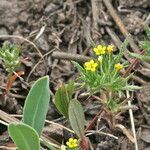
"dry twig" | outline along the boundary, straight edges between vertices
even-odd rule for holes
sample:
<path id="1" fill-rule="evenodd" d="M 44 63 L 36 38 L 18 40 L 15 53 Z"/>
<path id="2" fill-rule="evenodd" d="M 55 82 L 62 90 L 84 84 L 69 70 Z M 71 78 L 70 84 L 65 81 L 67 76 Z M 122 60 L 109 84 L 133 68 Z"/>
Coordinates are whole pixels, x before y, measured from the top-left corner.
<path id="1" fill-rule="evenodd" d="M 58 59 L 72 60 L 75 61 L 79 62 L 83 62 L 87 61 L 91 59 L 90 57 L 84 56 L 77 54 L 75 54 L 67 53 L 63 52 L 56 51 L 52 53 L 52 57 Z"/>

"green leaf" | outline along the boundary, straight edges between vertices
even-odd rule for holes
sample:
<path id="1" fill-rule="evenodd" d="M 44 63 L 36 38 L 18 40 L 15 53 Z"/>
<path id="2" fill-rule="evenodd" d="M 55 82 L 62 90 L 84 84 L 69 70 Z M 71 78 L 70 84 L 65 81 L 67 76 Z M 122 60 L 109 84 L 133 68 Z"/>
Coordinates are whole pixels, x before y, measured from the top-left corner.
<path id="1" fill-rule="evenodd" d="M 68 94 L 70 101 L 72 98 L 72 96 L 74 92 L 74 81 L 72 80 L 70 80 L 68 85 L 67 88 Z"/>
<path id="2" fill-rule="evenodd" d="M 23 112 L 23 122 L 29 125 L 35 129 L 38 133 L 40 135 L 41 133 L 45 122 L 46 116 L 48 109 L 50 97 L 49 86 L 49 79 L 48 75 L 37 80 L 34 84 L 30 90 L 25 102 L 25 104 Z"/>
<path id="3" fill-rule="evenodd" d="M 110 98 L 108 102 L 107 103 L 108 108 L 109 107 L 112 112 L 117 112 L 119 106 L 116 100 L 111 98 L 111 100 Z"/>
<path id="4" fill-rule="evenodd" d="M 78 100 L 71 100 L 69 106 L 69 120 L 72 128 L 77 135 L 78 137 L 82 137 L 84 134 L 85 118 L 82 106 Z"/>
<path id="5" fill-rule="evenodd" d="M 41 144 L 45 145 L 48 149 L 53 150 L 58 150 L 58 147 L 61 147 L 53 143 L 50 142 L 52 141 L 46 141 L 48 140 L 44 138 L 44 140 L 42 137 L 41 142 Z"/>
<path id="6" fill-rule="evenodd" d="M 79 72 L 83 74 L 84 72 L 85 74 L 85 71 L 83 67 L 78 63 L 74 61 L 72 61 L 72 62 L 76 68 L 77 68 Z"/>
<path id="7" fill-rule="evenodd" d="M 127 48 L 129 41 L 129 36 L 131 35 L 127 36 L 127 37 L 121 45 L 121 47 L 119 49 L 119 54 L 115 56 L 115 63 L 121 62 L 120 61 L 124 54 L 126 49 L 127 49 Z"/>
<path id="8" fill-rule="evenodd" d="M 72 97 L 74 90 L 74 82 L 72 81 L 70 81 L 68 85 L 62 85 L 56 92 L 55 96 L 55 100 L 54 102 L 59 112 L 67 118 L 68 118 L 68 109 L 69 103 L 72 98 Z"/>
<path id="9" fill-rule="evenodd" d="M 40 150 L 40 144 L 39 137 L 36 131 L 31 127 L 25 124 L 21 123 L 13 123 L 8 126 L 8 131 L 10 136 L 16 145 L 18 149 L 19 150 Z"/>
<path id="10" fill-rule="evenodd" d="M 147 55 L 142 55 L 135 53 L 129 53 L 132 57 L 136 57 L 137 58 L 145 61 L 150 62 L 150 57 L 147 53 Z"/>
<path id="11" fill-rule="evenodd" d="M 126 85 L 126 86 L 121 89 L 123 90 L 127 90 L 131 91 L 138 90 L 142 89 L 142 87 L 134 85 Z"/>

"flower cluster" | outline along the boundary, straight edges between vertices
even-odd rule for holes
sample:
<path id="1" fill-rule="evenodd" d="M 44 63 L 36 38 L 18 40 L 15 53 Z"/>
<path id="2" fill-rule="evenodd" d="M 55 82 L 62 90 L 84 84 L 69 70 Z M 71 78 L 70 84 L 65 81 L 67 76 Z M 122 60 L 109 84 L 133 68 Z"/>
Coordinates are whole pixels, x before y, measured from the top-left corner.
<path id="1" fill-rule="evenodd" d="M 99 45 L 92 50 L 94 51 L 96 55 L 102 55 L 106 53 L 111 54 L 114 50 L 114 45 L 102 46 L 104 45 Z"/>
<path id="2" fill-rule="evenodd" d="M 69 139 L 66 143 L 66 145 L 70 148 L 76 148 L 78 145 L 78 140 L 74 138 L 69 138 Z"/>
<path id="3" fill-rule="evenodd" d="M 85 70 L 95 72 L 97 69 L 100 63 L 101 65 L 103 61 L 103 56 L 104 58 L 106 53 L 106 55 L 110 55 L 114 50 L 114 45 L 102 46 L 104 45 L 98 45 L 98 46 L 93 49 L 93 50 L 98 57 L 97 56 L 97 60 L 93 60 L 93 59 L 87 62 L 86 61 L 84 65 L 85 69 Z M 123 65 L 119 63 L 118 63 L 114 65 L 114 68 L 118 71 L 122 69 L 123 69 Z M 108 61 L 108 59 L 111 59 L 109 58 L 106 60 L 105 58 L 105 61 Z"/>

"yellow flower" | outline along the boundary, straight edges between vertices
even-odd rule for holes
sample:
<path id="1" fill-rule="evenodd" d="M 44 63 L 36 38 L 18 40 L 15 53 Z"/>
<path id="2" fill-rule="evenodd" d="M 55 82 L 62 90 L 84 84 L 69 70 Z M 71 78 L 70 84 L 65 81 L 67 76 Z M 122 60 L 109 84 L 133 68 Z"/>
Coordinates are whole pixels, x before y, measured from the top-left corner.
<path id="1" fill-rule="evenodd" d="M 112 53 L 114 49 L 114 45 L 108 45 L 106 51 L 107 49 L 108 54 L 111 54 Z"/>
<path id="2" fill-rule="evenodd" d="M 100 55 L 105 54 L 106 48 L 106 46 L 99 45 L 92 50 L 94 51 L 96 55 Z"/>
<path id="3" fill-rule="evenodd" d="M 69 139 L 66 143 L 69 148 L 74 148 L 78 146 L 78 142 L 77 139 L 73 138 L 69 138 Z"/>
<path id="4" fill-rule="evenodd" d="M 123 67 L 123 65 L 119 63 L 116 63 L 118 64 L 114 64 L 116 65 L 114 66 L 116 70 L 121 70 Z"/>
<path id="5" fill-rule="evenodd" d="M 91 61 L 85 63 L 84 66 L 85 64 L 85 69 L 93 72 L 95 71 L 97 66 L 99 65 L 93 61 L 95 60 L 91 59 L 93 60 L 89 60 Z"/>
<path id="6" fill-rule="evenodd" d="M 103 58 L 104 57 L 100 56 L 99 55 L 98 60 L 101 64 L 103 59 Z"/>

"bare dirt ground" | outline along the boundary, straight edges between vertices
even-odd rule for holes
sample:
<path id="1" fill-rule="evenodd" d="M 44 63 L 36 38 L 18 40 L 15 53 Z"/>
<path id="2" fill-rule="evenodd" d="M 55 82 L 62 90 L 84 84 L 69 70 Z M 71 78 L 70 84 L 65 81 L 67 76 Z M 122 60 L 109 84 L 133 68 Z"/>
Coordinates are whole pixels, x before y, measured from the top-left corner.
<path id="1" fill-rule="evenodd" d="M 110 44 L 112 43 L 118 48 L 130 32 L 132 34 L 132 38 L 129 43 L 129 51 L 139 52 L 140 50 L 138 46 L 140 40 L 144 40 L 146 26 L 150 25 L 150 0 L 66 0 L 0 0 L 0 44 L 2 45 L 4 42 L 15 43 L 19 44 L 22 48 L 22 52 L 21 56 L 23 59 L 21 66 L 18 70 L 22 70 L 26 73 L 23 77 L 26 84 L 18 79 L 14 84 L 9 94 L 5 97 L 2 95 L 3 89 L 7 81 L 7 73 L 5 70 L 2 62 L 0 62 L 0 91 L 1 95 L 0 104 L 0 110 L 10 114 L 22 114 L 22 110 L 25 98 L 33 81 L 44 75 L 49 75 L 51 92 L 55 93 L 56 89 L 61 83 L 65 83 L 69 81 L 69 79 L 74 79 L 77 74 L 77 71 L 69 61 L 62 59 L 76 60 L 80 62 L 84 62 L 87 56 L 92 57 L 93 55 L 91 49 L 92 40 L 96 43 L 102 42 L 106 44 Z M 150 64 L 146 63 L 141 63 L 136 66 L 133 82 L 144 87 L 140 92 L 134 93 L 135 99 L 133 102 L 139 109 L 134 110 L 135 125 L 136 127 L 139 150 L 150 150 L 150 84 L 146 82 L 150 82 Z M 109 133 L 119 138 L 118 139 L 105 135 L 93 135 L 90 138 L 94 144 L 94 149 L 101 150 L 133 150 L 134 146 L 120 130 L 113 131 L 109 129 L 105 122 L 98 128 L 105 128 L 104 132 Z M 81 91 L 78 91 L 77 96 L 82 102 L 85 107 L 85 115 L 91 119 L 94 117 L 101 107 L 92 101 L 83 101 L 87 98 L 81 95 Z M 63 137 L 65 141 L 68 137 L 68 133 L 66 133 L 62 130 L 47 124 L 44 133 L 61 143 Z M 0 123 L 0 146 L 14 146 L 9 137 L 5 126 Z M 61 117 L 57 112 L 51 101 L 48 114 L 47 119 L 63 123 Z M 122 115 L 121 122 L 127 129 L 131 130 L 130 120 L 128 111 Z M 30 43 L 18 37 L 23 37 L 32 42 Z M 131 58 L 124 56 L 128 61 L 132 62 Z M 39 53 L 33 44 L 34 42 L 40 52 Z M 4 36 L 2 35 L 16 35 L 14 36 Z"/>

